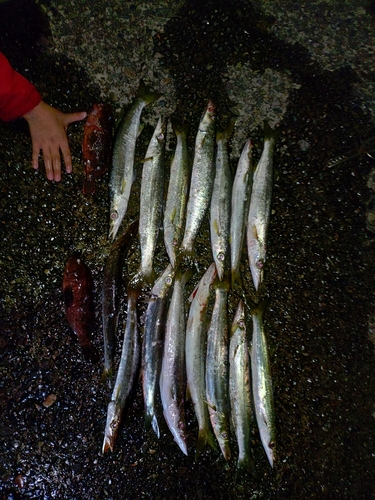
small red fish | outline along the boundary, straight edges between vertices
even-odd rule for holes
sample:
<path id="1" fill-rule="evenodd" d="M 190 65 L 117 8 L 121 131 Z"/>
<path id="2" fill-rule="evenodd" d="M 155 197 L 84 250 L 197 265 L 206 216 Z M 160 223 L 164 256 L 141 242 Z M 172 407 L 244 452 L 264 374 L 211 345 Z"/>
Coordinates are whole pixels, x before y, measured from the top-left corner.
<path id="1" fill-rule="evenodd" d="M 95 183 L 95 179 L 100 176 L 108 170 L 111 161 L 112 149 L 112 142 L 114 118 L 111 107 L 106 104 L 95 104 L 86 121 L 83 136 L 82 148 L 85 173 L 86 178 L 83 187 L 83 193 L 86 195 L 94 194 L 96 189 Z"/>
<path id="2" fill-rule="evenodd" d="M 63 278 L 63 294 L 66 316 L 70 326 L 77 336 L 80 345 L 86 358 L 95 363 L 99 360 L 99 356 L 95 347 L 91 341 L 91 337 L 94 327 L 94 318 L 95 314 L 94 307 L 93 292 L 94 286 L 92 277 L 88 268 L 80 257 L 73 255 L 67 262 L 64 269 Z"/>

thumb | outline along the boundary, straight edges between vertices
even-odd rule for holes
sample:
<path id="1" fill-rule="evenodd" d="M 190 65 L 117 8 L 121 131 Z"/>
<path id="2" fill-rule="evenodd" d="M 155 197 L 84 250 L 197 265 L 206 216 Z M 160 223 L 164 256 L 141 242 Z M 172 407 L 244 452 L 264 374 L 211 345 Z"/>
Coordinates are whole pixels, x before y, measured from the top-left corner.
<path id="1" fill-rule="evenodd" d="M 65 115 L 64 122 L 65 126 L 67 126 L 71 123 L 85 119 L 87 117 L 87 113 L 85 112 L 77 112 L 75 113 L 69 113 Z"/>

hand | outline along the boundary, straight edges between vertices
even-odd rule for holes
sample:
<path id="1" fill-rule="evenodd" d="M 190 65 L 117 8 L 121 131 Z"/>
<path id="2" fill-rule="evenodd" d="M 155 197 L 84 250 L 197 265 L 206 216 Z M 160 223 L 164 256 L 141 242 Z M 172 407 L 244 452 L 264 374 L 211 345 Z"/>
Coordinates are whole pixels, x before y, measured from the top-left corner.
<path id="1" fill-rule="evenodd" d="M 40 152 L 42 149 L 47 179 L 59 182 L 61 179 L 61 163 L 60 150 L 64 160 L 66 172 L 71 174 L 72 170 L 72 160 L 66 132 L 69 124 L 73 122 L 82 120 L 87 116 L 87 112 L 82 112 L 67 114 L 63 113 L 41 101 L 37 106 L 23 116 L 28 121 L 32 143 L 32 165 L 34 169 L 38 169 L 38 160 Z"/>

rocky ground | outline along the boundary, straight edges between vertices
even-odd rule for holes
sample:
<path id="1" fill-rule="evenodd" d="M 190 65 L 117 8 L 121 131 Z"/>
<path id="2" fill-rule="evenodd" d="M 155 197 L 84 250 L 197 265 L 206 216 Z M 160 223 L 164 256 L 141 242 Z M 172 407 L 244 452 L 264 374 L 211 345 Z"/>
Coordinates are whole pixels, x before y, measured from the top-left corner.
<path id="1" fill-rule="evenodd" d="M 144 128 L 137 147 L 137 177 L 125 224 L 138 213 L 141 162 L 159 113 L 186 119 L 192 124 L 189 142 L 192 149 L 199 119 L 209 97 L 218 104 L 218 127 L 223 127 L 234 111 L 238 116 L 231 146 L 231 158 L 234 169 L 245 138 L 252 136 L 256 160 L 262 151 L 264 120 L 282 127 L 275 158 L 276 171 L 264 294 L 270 300 L 265 319 L 270 346 L 277 426 L 277 461 L 271 470 L 254 427 L 253 442 L 256 474 L 236 481 L 236 460 L 226 463 L 217 452 L 207 451 L 197 462 L 193 461 L 197 427 L 191 404 L 187 403 L 190 442 L 188 458 L 181 453 L 166 428 L 160 440 L 144 431 L 142 393 L 138 385 L 116 451 L 103 456 L 101 450 L 109 392 L 100 382 L 101 366 L 86 363 L 65 319 L 61 289 L 63 268 L 72 251 L 80 251 L 94 276 L 96 307 L 95 343 L 102 354 L 100 300 L 104 264 L 108 251 L 108 173 L 99 180 L 96 196 L 90 201 L 82 194 L 83 172 L 81 153 L 83 123 L 70 126 L 69 133 L 75 172 L 57 184 L 46 181 L 42 168 L 38 173 L 30 168 L 31 150 L 27 127 L 22 120 L 0 125 L 0 216 L 2 243 L 0 250 L 1 441 L 0 458 L 0 499 L 75 499 L 195 499 L 291 499 L 367 499 L 375 496 L 373 477 L 375 445 L 374 409 L 374 308 L 373 159 L 365 141 L 375 136 L 374 71 L 375 6 L 370 1 L 252 2 L 246 0 L 220 1 L 99 2 L 46 0 L 11 0 L 0 4 L 0 47 L 15 68 L 36 84 L 45 101 L 64 111 L 89 110 L 94 102 L 110 102 L 118 119 L 134 97 L 140 78 L 164 96 L 144 111 Z M 200 266 L 189 284 L 193 286 L 211 260 L 206 225 L 197 241 Z M 140 255 L 136 245 L 125 270 L 130 275 L 136 271 Z M 353 149 L 360 154 L 345 162 L 330 167 L 335 160 Z M 253 296 L 245 258 L 243 266 L 247 296 Z M 155 262 L 161 271 L 167 259 L 161 245 Z M 170 158 L 176 141 L 169 128 L 167 154 Z M 232 316 L 238 295 L 233 291 L 230 306 Z"/>

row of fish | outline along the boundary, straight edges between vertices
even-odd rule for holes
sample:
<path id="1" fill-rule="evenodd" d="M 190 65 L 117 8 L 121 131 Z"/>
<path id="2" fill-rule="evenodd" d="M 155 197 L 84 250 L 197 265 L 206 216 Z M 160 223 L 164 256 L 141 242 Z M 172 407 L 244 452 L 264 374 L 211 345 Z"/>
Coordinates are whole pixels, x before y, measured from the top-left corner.
<path id="1" fill-rule="evenodd" d="M 104 349 L 104 377 L 112 377 L 120 299 L 120 282 L 124 260 L 138 233 L 141 254 L 139 270 L 127 284 L 127 314 L 121 358 L 107 414 L 103 451 L 112 450 L 116 441 L 124 411 L 141 369 L 146 428 L 151 428 L 160 436 L 157 402 L 160 395 L 165 420 L 181 450 L 188 453 L 184 410 L 187 386 L 194 407 L 198 423 L 197 456 L 207 444 L 215 448 L 217 442 L 225 459 L 230 459 L 230 426 L 234 429 L 238 446 L 238 470 L 249 470 L 253 467 L 250 440 L 252 415 L 254 410 L 262 443 L 272 467 L 275 454 L 275 427 L 272 394 L 271 372 L 263 324 L 263 304 L 250 306 L 253 327 L 251 343 L 249 339 L 246 296 L 240 300 L 230 328 L 228 314 L 228 299 L 232 283 L 240 282 L 240 264 L 246 235 L 249 264 L 255 289 L 259 290 L 263 277 L 272 192 L 272 161 L 277 135 L 266 124 L 263 153 L 254 171 L 252 163 L 252 145 L 250 140 L 246 141 L 232 181 L 227 145 L 234 127 L 233 119 L 224 132 L 215 132 L 215 107 L 210 100 L 199 124 L 192 167 L 189 160 L 187 140 L 189 130 L 187 124 L 171 121 L 176 137 L 176 148 L 170 169 L 168 189 L 164 203 L 164 151 L 167 120 L 160 118 L 151 139 L 143 163 L 139 216 L 120 237 L 116 237 L 127 210 L 134 174 L 134 156 L 142 109 L 160 96 L 147 92 L 142 83 L 136 97 L 117 129 L 110 178 L 110 237 L 113 241 L 104 272 L 102 302 Z M 207 270 L 190 296 L 190 308 L 186 311 L 185 289 L 192 275 L 191 262 L 199 260 L 194 251 L 196 238 L 209 208 L 211 248 L 214 262 Z M 153 264 L 160 226 L 164 229 L 164 245 L 170 262 L 164 271 L 156 278 Z M 144 316 L 141 336 L 137 306 L 145 287 L 151 287 Z M 213 307 L 208 306 L 211 290 L 215 292 Z M 70 295 L 64 293 L 66 310 Z"/>

